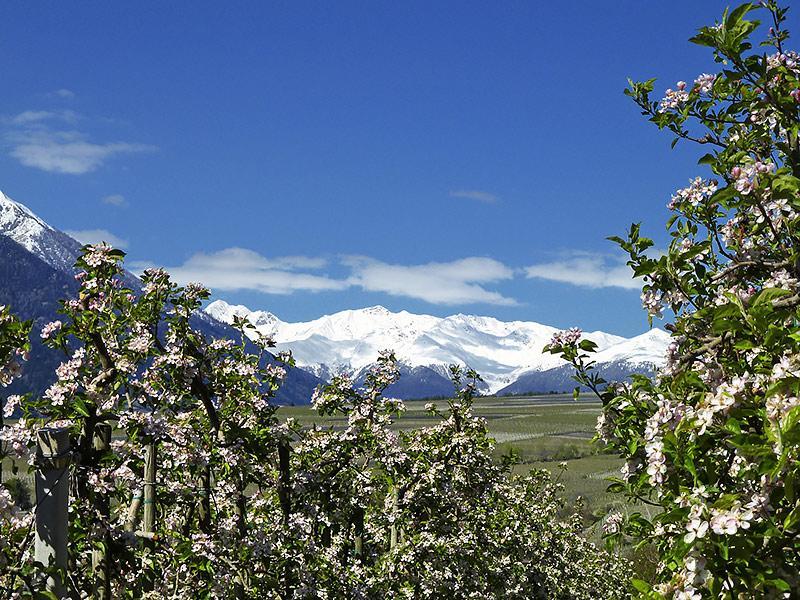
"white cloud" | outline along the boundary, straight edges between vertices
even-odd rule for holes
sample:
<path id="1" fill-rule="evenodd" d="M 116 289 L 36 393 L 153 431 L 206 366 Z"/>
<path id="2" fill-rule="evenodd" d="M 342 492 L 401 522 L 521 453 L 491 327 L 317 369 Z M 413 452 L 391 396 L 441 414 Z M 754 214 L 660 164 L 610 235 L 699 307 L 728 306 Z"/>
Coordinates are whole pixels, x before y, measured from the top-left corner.
<path id="1" fill-rule="evenodd" d="M 73 126 L 79 122 L 85 122 L 86 118 L 70 110 L 28 110 L 13 116 L 2 118 L 0 122 L 6 126 L 3 139 L 9 148 L 9 154 L 23 165 L 39 169 L 46 172 L 65 174 L 83 174 L 96 170 L 111 158 L 119 155 L 153 151 L 157 149 L 153 146 L 122 141 L 104 142 L 93 142 L 86 133 L 65 126 Z"/>
<path id="2" fill-rule="evenodd" d="M 55 90 L 40 94 L 38 95 L 43 98 L 61 100 L 70 100 L 75 98 L 76 94 L 71 90 L 67 88 L 60 88 Z"/>
<path id="3" fill-rule="evenodd" d="M 527 267 L 525 271 L 528 278 L 537 278 L 591 288 L 617 287 L 627 289 L 641 289 L 642 283 L 640 279 L 634 279 L 631 268 L 615 257 L 578 251 L 573 251 L 563 258 L 558 260 L 537 264 Z"/>
<path id="4" fill-rule="evenodd" d="M 105 204 L 121 207 L 127 206 L 127 200 L 123 195 L 119 194 L 114 194 L 110 195 L 107 195 L 100 200 Z"/>
<path id="5" fill-rule="evenodd" d="M 28 125 L 45 121 L 50 121 L 54 120 L 69 123 L 74 123 L 79 119 L 79 115 L 73 111 L 69 110 L 50 111 L 44 110 L 27 110 L 12 117 L 7 121 L 14 125 Z"/>
<path id="6" fill-rule="evenodd" d="M 116 248 L 125 249 L 128 245 L 128 240 L 121 238 L 106 230 L 102 229 L 94 229 L 90 230 L 65 230 L 65 233 L 83 244 L 96 244 L 101 242 L 105 242 Z"/>
<path id="7" fill-rule="evenodd" d="M 48 172 L 66 174 L 83 174 L 96 170 L 107 160 L 118 155 L 154 151 L 154 146 L 123 142 L 97 143 L 89 142 L 84 134 L 74 131 L 51 131 L 44 128 L 12 133 L 7 138 L 12 144 L 11 156 L 17 159 L 21 164 Z"/>
<path id="8" fill-rule="evenodd" d="M 397 265 L 362 256 L 341 257 L 338 267 L 347 267 L 351 273 L 345 278 L 338 278 L 322 271 L 329 264 L 325 259 L 302 256 L 266 257 L 254 251 L 242 248 L 228 248 L 214 253 L 197 253 L 179 266 L 165 267 L 180 284 L 199 281 L 213 290 L 232 291 L 248 290 L 269 294 L 285 295 L 297 292 L 343 291 L 354 288 L 423 300 L 433 304 L 445 305 L 474 304 L 517 305 L 516 300 L 484 287 L 488 284 L 513 278 L 515 271 L 499 262 L 488 258 L 472 257 L 445 263 L 430 263 L 418 265 Z M 155 264 L 139 262 L 132 265 L 139 272 Z"/>
<path id="9" fill-rule="evenodd" d="M 252 290 L 268 294 L 286 295 L 296 291 L 307 291 L 315 292 L 346 289 L 348 283 L 323 275 L 299 272 L 303 269 L 319 269 L 327 263 L 322 259 L 294 256 L 267 258 L 253 251 L 241 248 L 229 248 L 215 253 L 197 253 L 180 266 L 166 268 L 179 283 L 183 284 L 193 281 L 200 282 L 214 290 L 234 291 L 239 290 Z M 139 262 L 136 266 L 141 269 L 152 265 Z"/>
<path id="10" fill-rule="evenodd" d="M 390 264 L 366 257 L 348 257 L 342 262 L 351 268 L 352 274 L 349 280 L 351 284 L 373 292 L 382 292 L 392 295 L 420 299 L 433 304 L 450 305 L 479 303 L 511 306 L 518 304 L 516 300 L 506 297 L 495 291 L 487 289 L 482 285 L 513 278 L 513 270 L 491 258 L 472 257 L 445 263 L 430 263 L 410 266 Z"/>
<path id="11" fill-rule="evenodd" d="M 449 192 L 449 197 L 458 198 L 474 200 L 488 204 L 495 203 L 500 199 L 494 194 L 480 190 L 454 190 Z"/>

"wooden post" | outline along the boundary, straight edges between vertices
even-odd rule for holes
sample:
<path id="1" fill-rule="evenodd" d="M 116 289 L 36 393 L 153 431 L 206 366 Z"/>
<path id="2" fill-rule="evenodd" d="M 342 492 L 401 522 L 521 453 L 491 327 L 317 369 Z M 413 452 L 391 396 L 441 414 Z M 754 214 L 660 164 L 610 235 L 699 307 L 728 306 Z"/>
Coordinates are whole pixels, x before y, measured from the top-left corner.
<path id="1" fill-rule="evenodd" d="M 137 489 L 133 494 L 128 510 L 125 526 L 125 531 L 130 532 L 135 531 L 139 521 L 139 510 L 141 506 L 143 493 L 141 489 Z"/>
<path id="2" fill-rule="evenodd" d="M 203 469 L 198 481 L 198 494 L 199 498 L 197 503 L 198 513 L 198 527 L 204 533 L 211 533 L 211 471 L 210 466 L 206 465 Z"/>
<path id="3" fill-rule="evenodd" d="M 5 403 L 9 400 L 0 397 L 0 435 L 5 427 L 4 421 L 4 417 Z M 4 448 L 2 443 L 0 443 L 0 484 L 2 484 L 3 478 L 3 463 L 6 449 Z"/>
<path id="4" fill-rule="evenodd" d="M 145 451 L 144 479 L 143 486 L 143 530 L 147 532 L 153 532 L 155 527 L 156 475 L 157 453 L 155 443 L 151 443 L 146 446 Z"/>
<path id="5" fill-rule="evenodd" d="M 143 492 L 143 513 L 142 528 L 145 535 L 145 552 L 143 558 L 143 591 L 151 591 L 153 587 L 152 572 L 152 559 L 150 555 L 153 550 L 153 539 L 146 536 L 154 534 L 155 528 L 157 449 L 155 442 L 150 442 L 145 448 Z"/>
<path id="6" fill-rule="evenodd" d="M 361 506 L 355 508 L 355 513 L 353 517 L 354 533 L 354 553 L 357 561 L 361 561 L 363 553 L 363 543 L 364 521 L 364 510 Z"/>
<path id="7" fill-rule="evenodd" d="M 397 486 L 392 485 L 390 493 L 391 495 L 390 500 L 391 510 L 393 517 L 392 525 L 390 527 L 390 550 L 394 550 L 398 542 L 398 529 L 396 519 L 396 514 L 398 502 Z"/>
<path id="8" fill-rule="evenodd" d="M 279 469 L 278 492 L 279 500 L 281 507 L 284 527 L 288 529 L 291 511 L 290 449 L 290 445 L 288 440 L 283 439 L 279 441 L 278 450 L 278 465 Z M 288 599 L 293 597 L 294 593 L 292 565 L 291 559 L 287 559 L 284 568 L 284 597 Z"/>
<path id="9" fill-rule="evenodd" d="M 41 570 L 54 566 L 62 571 L 57 574 L 50 573 L 45 581 L 46 590 L 59 598 L 67 598 L 63 583 L 66 573 L 68 554 L 67 550 L 68 534 L 69 466 L 71 462 L 69 431 L 67 428 L 42 428 L 37 431 L 37 468 L 35 476 L 36 502 L 34 560 Z"/>
<path id="10" fill-rule="evenodd" d="M 278 494 L 283 514 L 284 524 L 288 525 L 291 509 L 291 503 L 290 492 L 291 488 L 290 477 L 290 466 L 289 445 L 288 441 L 281 440 L 278 447 L 279 463 L 279 471 Z"/>
<path id="11" fill-rule="evenodd" d="M 97 516 L 101 521 L 101 526 L 103 533 L 101 540 L 101 546 L 93 549 L 92 554 L 92 567 L 94 578 L 94 599 L 99 600 L 110 600 L 111 596 L 110 569 L 110 535 L 108 529 L 110 517 L 110 507 L 108 495 L 93 489 L 94 505 Z M 100 460 L 104 454 L 110 450 L 110 445 L 112 429 L 108 423 L 98 423 L 95 427 L 93 438 L 93 445 L 96 461 Z"/>

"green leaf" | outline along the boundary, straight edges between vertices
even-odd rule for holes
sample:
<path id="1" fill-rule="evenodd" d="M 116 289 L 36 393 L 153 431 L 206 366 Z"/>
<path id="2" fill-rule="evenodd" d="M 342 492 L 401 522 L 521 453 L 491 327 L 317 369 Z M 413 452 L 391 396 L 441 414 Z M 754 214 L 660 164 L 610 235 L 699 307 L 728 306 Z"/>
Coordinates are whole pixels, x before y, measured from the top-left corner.
<path id="1" fill-rule="evenodd" d="M 747 13 L 755 7 L 750 3 L 744 3 L 732 11 L 724 21 L 724 27 L 730 30 L 739 24 Z"/>
<path id="2" fill-rule="evenodd" d="M 781 430 L 784 436 L 788 436 L 797 426 L 800 419 L 800 406 L 796 406 L 789 410 L 785 417 L 781 421 Z"/>
<path id="3" fill-rule="evenodd" d="M 711 153 L 707 153 L 698 160 L 698 164 L 702 165 L 703 164 L 714 165 L 717 161 L 717 157 Z"/>
<path id="4" fill-rule="evenodd" d="M 751 303 L 752 308 L 758 307 L 778 298 L 786 296 L 791 294 L 791 291 L 780 288 L 766 288 L 759 292 Z"/>
<path id="5" fill-rule="evenodd" d="M 85 399 L 79 396 L 74 399 L 73 404 L 74 409 L 83 417 L 89 417 L 89 411 L 88 411 Z"/>
<path id="6" fill-rule="evenodd" d="M 787 516 L 784 520 L 783 525 L 784 530 L 793 530 L 800 522 L 800 507 L 795 507 Z"/>
<path id="7" fill-rule="evenodd" d="M 609 484 L 607 488 L 607 492 L 615 493 L 619 493 L 625 490 L 626 488 L 625 484 L 618 482 L 614 482 Z"/>
<path id="8" fill-rule="evenodd" d="M 789 583 L 782 579 L 777 578 L 775 579 L 769 579 L 764 581 L 768 586 L 779 590 L 783 592 L 788 592 L 792 589 Z"/>

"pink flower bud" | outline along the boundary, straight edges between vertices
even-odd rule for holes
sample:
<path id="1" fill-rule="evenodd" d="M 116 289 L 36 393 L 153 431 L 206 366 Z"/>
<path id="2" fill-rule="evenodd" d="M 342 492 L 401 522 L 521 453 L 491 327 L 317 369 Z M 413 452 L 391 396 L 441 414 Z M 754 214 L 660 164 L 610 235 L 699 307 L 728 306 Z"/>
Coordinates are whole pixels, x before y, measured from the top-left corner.
<path id="1" fill-rule="evenodd" d="M 731 176 L 735 178 L 739 178 L 741 175 L 742 171 L 740 167 L 736 166 L 731 171 Z"/>
<path id="2" fill-rule="evenodd" d="M 686 82 L 684 81 L 678 81 L 676 85 L 677 85 L 678 90 L 683 91 L 686 87 Z"/>

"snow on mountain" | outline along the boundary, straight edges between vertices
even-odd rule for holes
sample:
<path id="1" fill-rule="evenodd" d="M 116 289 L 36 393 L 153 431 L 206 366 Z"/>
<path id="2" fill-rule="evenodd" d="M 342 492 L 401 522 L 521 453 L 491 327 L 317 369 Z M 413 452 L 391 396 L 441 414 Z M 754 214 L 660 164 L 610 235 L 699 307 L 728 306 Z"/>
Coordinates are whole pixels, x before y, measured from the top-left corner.
<path id="1" fill-rule="evenodd" d="M 655 328 L 637 336 L 624 340 L 597 353 L 594 358 L 600 363 L 619 362 L 626 361 L 636 363 L 649 363 L 658 366 L 663 364 L 665 351 L 670 342 L 670 334 L 663 330 Z"/>
<path id="2" fill-rule="evenodd" d="M 417 397 L 449 393 L 448 365 L 454 363 L 470 366 L 480 373 L 486 382 L 486 391 L 507 390 L 513 392 L 559 389 L 569 386 L 569 375 L 561 359 L 541 351 L 558 329 L 533 322 L 516 321 L 506 322 L 490 317 L 459 314 L 442 318 L 403 311 L 394 313 L 381 306 L 343 311 L 307 322 L 289 323 L 266 311 L 252 311 L 244 306 L 215 301 L 195 317 L 193 325 L 213 336 L 226 335 L 224 323 L 231 323 L 235 314 L 248 318 L 261 333 L 272 336 L 281 350 L 291 350 L 299 366 L 310 373 L 298 373 L 293 369 L 287 385 L 287 398 L 293 402 L 305 402 L 318 377 L 325 380 L 338 373 L 351 372 L 358 378 L 375 360 L 380 350 L 393 349 L 402 364 L 403 379 L 388 391 L 402 397 Z M 6 252 L 8 257 L 18 251 L 31 254 L 71 282 L 74 263 L 82 245 L 63 232 L 50 226 L 26 207 L 0 192 L 0 235 L 13 245 Z M 598 344 L 597 362 L 615 376 L 660 365 L 669 339 L 668 333 L 656 329 L 630 339 L 598 331 L 584 334 Z M 25 260 L 21 255 L 1 282 L 0 297 L 16 292 L 14 304 L 19 304 L 21 297 L 57 302 L 70 283 L 34 274 L 32 266 L 28 279 L 19 271 Z M 136 290 L 140 282 L 133 274 L 125 273 L 128 284 Z M 32 309 L 29 318 L 45 318 Z M 293 379 L 299 382 L 289 391 Z"/>
<path id="3" fill-rule="evenodd" d="M 443 318 L 404 311 L 394 313 L 381 306 L 339 312 L 307 322 L 286 323 L 270 312 L 250 311 L 247 307 L 218 300 L 209 304 L 205 310 L 219 320 L 230 323 L 235 315 L 248 318 L 260 333 L 273 337 L 279 350 L 291 350 L 297 364 L 323 378 L 342 372 L 360 373 L 374 362 L 380 350 L 392 348 L 401 363 L 411 368 L 426 367 L 447 378 L 447 365 L 454 363 L 471 366 L 482 375 L 490 393 L 510 385 L 524 374 L 557 368 L 565 364 L 559 357 L 541 352 L 557 329 L 537 323 L 520 321 L 505 322 L 491 317 L 459 314 Z M 670 336 L 661 330 L 656 329 L 630 339 L 598 331 L 584 334 L 598 344 L 597 362 L 637 364 L 660 364 Z"/>
<path id="4" fill-rule="evenodd" d="M 0 190 L 0 233 L 10 238 L 57 270 L 66 273 L 72 273 L 75 260 L 79 253 L 81 244 L 66 234 L 52 227 L 36 215 L 25 206 L 11 199 Z"/>
<path id="5" fill-rule="evenodd" d="M 74 278 L 74 264 L 80 253 L 82 245 L 65 233 L 49 225 L 25 206 L 12 200 L 0 191 L 0 305 L 9 305 L 21 318 L 33 320 L 35 329 L 58 317 L 59 301 L 77 293 L 78 285 Z M 43 346 L 40 337 L 35 334 L 32 338 L 32 359 L 25 369 L 23 377 L 9 390 L 13 393 L 40 393 L 53 382 L 55 370 L 64 356 Z M 284 403 L 303 404 L 309 402 L 313 391 L 321 381 L 303 369 L 289 369 L 286 379 L 277 394 L 277 401 Z M 236 332 L 210 314 L 198 310 L 191 318 L 191 325 L 209 338 L 237 337 Z M 126 284 L 135 290 L 139 290 L 142 282 L 133 274 L 126 271 L 122 274 Z"/>

